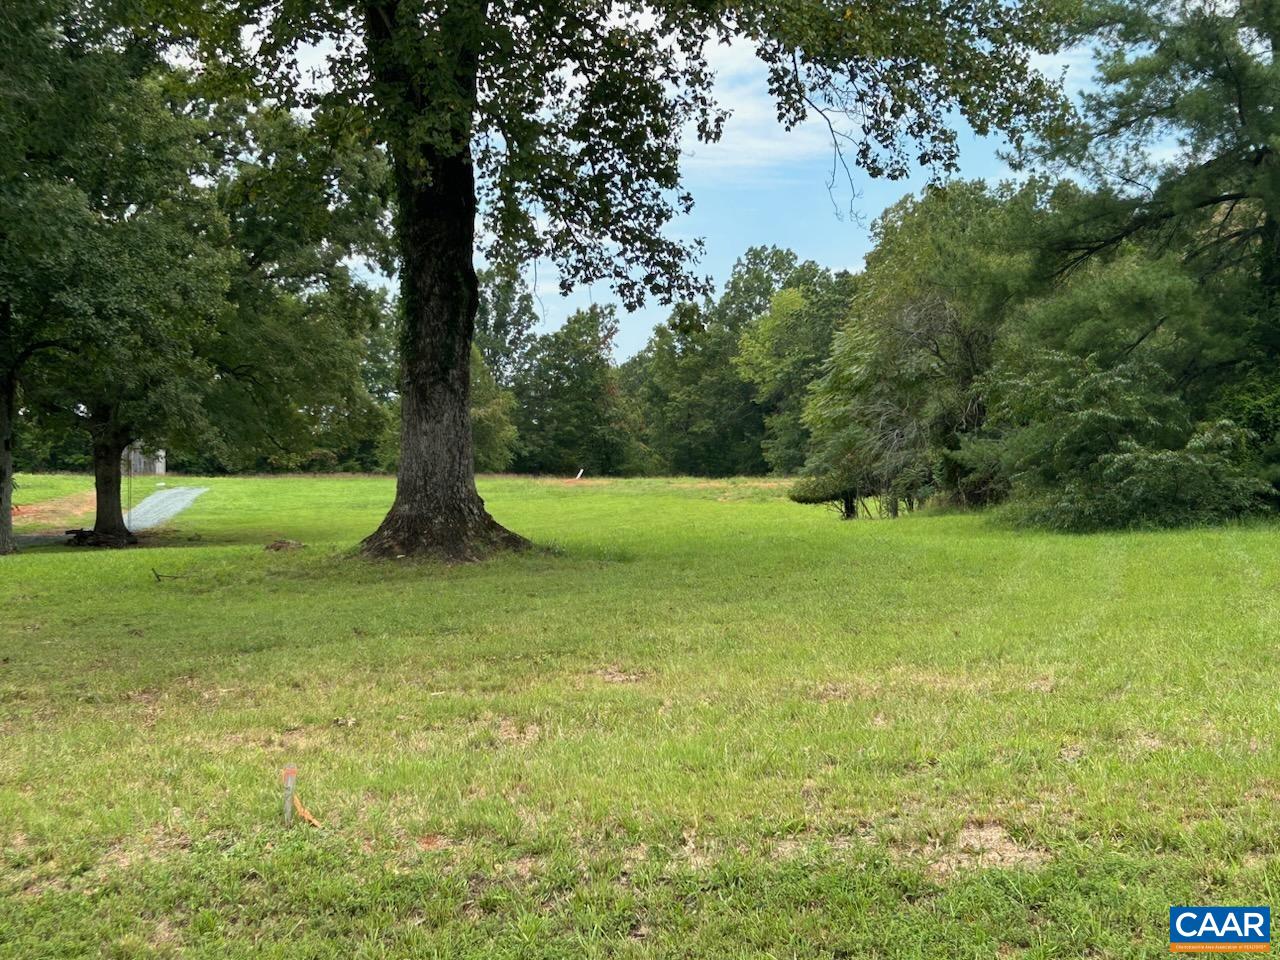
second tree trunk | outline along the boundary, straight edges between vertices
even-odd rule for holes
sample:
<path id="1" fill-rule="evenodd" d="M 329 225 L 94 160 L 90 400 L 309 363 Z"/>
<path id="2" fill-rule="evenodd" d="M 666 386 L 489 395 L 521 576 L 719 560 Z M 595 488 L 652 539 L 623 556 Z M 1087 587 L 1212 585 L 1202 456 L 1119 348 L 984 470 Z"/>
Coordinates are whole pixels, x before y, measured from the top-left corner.
<path id="1" fill-rule="evenodd" d="M 138 541 L 128 529 L 123 518 L 122 491 L 122 457 L 127 441 L 117 436 L 112 435 L 95 439 L 93 446 L 96 500 L 95 522 L 90 543 L 102 546 L 124 546 Z"/>

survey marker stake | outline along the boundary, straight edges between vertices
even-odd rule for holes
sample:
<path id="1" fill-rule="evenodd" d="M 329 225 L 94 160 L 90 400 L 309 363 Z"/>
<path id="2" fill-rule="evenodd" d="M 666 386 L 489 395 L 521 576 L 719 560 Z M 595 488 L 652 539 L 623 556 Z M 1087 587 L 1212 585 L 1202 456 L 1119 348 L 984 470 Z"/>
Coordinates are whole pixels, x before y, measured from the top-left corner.
<path id="1" fill-rule="evenodd" d="M 294 797 L 296 784 L 297 768 L 291 764 L 284 767 L 281 773 L 284 786 L 284 793 L 283 810 L 284 824 L 287 828 L 291 826 L 294 813 Z"/>

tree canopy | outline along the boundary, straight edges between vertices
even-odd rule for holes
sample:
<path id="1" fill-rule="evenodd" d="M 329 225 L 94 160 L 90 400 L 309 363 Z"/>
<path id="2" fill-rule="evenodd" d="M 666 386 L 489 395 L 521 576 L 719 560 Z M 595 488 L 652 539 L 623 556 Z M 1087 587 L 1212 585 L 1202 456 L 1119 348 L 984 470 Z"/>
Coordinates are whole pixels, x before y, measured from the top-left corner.
<path id="1" fill-rule="evenodd" d="M 515 465 L 519 471 L 574 476 L 580 469 L 594 475 L 633 472 L 639 455 L 612 360 L 612 346 L 618 323 L 612 308 L 593 307 L 573 313 L 560 329 L 535 339 L 525 368 L 518 377 L 513 390 L 516 399 L 518 447 Z"/>
<path id="2" fill-rule="evenodd" d="M 189 31 L 202 64 L 245 71 L 279 101 L 314 108 L 359 106 L 370 138 L 386 148 L 394 170 L 404 334 L 401 341 L 403 429 L 396 502 L 364 549 L 374 555 L 432 554 L 458 558 L 522 542 L 491 520 L 474 489 L 468 395 L 470 348 L 479 300 L 473 253 L 482 246 L 496 263 L 546 259 L 555 265 L 565 290 L 579 283 L 608 282 L 626 307 L 651 294 L 668 303 L 702 294 L 707 284 L 688 268 L 698 245 L 669 235 L 668 223 L 693 203 L 680 178 L 681 137 L 687 129 L 706 141 L 717 139 L 727 118 L 715 101 L 708 49 L 718 43 L 743 42 L 763 61 L 784 127 L 818 116 L 830 126 L 839 164 L 856 164 L 875 175 L 903 177 L 915 161 L 940 174 L 954 168 L 957 147 L 949 116 L 955 110 L 980 133 L 999 128 L 1017 141 L 1056 118 L 1054 87 L 1031 68 L 1031 57 L 1054 46 L 1057 19 L 1049 2 L 1010 5 L 994 0 L 970 2 L 962 15 L 941 0 L 832 6 L 819 0 L 790 3 L 506 3 L 489 0 L 309 0 L 294 3 L 172 4 L 173 25 Z M 323 42 L 327 66 L 323 83 L 301 84 L 300 57 L 305 47 Z"/>
<path id="3" fill-rule="evenodd" d="M 363 549 L 372 556 L 477 557 L 524 541 L 491 520 L 475 489 L 475 469 L 573 473 L 799 474 L 795 499 L 892 516 L 932 499 L 966 507 L 1009 502 L 1011 516 L 1066 529 L 1230 518 L 1277 503 L 1280 479 L 1280 321 L 1273 115 L 1276 21 L 1268 4 L 1204 5 L 1087 0 L 1081 16 L 1054 4 L 942 3 L 555 3 L 401 0 L 130 4 L 40 0 L 9 16 L 0 81 L 22 94 L 0 104 L 0 293 L 2 470 L 7 497 L 16 427 L 40 449 L 98 460 L 102 534 L 119 535 L 118 449 L 130 440 L 170 447 L 179 462 L 211 469 L 396 466 L 397 499 Z M 898 177 L 923 164 L 934 182 L 878 217 L 863 268 L 845 272 L 768 245 L 746 249 L 719 291 L 697 272 L 698 243 L 672 227 L 692 202 L 680 178 L 682 138 L 716 139 L 729 118 L 716 103 L 712 62 L 720 44 L 750 50 L 761 62 L 783 127 L 816 120 L 831 134 L 834 171 Z M 1030 177 L 1009 185 L 954 181 L 957 117 L 980 133 L 1003 132 Z M 1031 59 L 1063 42 L 1089 44 L 1098 54 L 1098 78 L 1070 116 Z M 597 282 L 616 296 L 547 333 L 528 278 L 531 261 L 549 264 L 565 289 Z M 614 355 L 619 313 L 649 296 L 672 308 L 641 351 L 621 364 Z M 387 296 L 370 269 L 393 276 L 399 291 Z"/>
<path id="4" fill-rule="evenodd" d="M 361 389 L 362 338 L 381 308 L 380 297 L 352 275 L 348 260 L 359 255 L 388 261 L 386 165 L 381 154 L 323 112 L 304 121 L 261 101 L 217 95 L 211 85 L 164 57 L 165 39 L 129 18 L 130 6 L 68 3 L 31 4 L 9 34 L 13 89 L 22 90 L 3 123 L 16 129 L 0 186 L 5 225 L 0 232 L 0 336 L 7 345 L 3 361 L 4 505 L 0 548 L 9 548 L 11 452 L 19 395 L 28 429 L 84 431 L 97 476 L 96 541 L 115 544 L 129 540 L 120 505 L 120 452 L 133 441 L 194 452 L 203 463 L 246 465 L 260 455 L 302 456 L 316 436 L 371 405 Z M 44 74 L 44 85 L 22 70 Z"/>

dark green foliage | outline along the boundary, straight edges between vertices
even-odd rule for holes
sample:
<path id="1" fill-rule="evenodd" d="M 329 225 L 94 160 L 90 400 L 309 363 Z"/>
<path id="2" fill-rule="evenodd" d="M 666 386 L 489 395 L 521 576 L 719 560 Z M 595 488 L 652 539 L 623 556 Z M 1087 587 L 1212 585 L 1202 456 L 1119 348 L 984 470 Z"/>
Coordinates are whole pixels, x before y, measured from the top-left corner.
<path id="1" fill-rule="evenodd" d="M 1130 359 L 1111 367 L 1101 367 L 1096 357 L 1080 359 L 1046 351 L 1029 364 L 1026 377 L 1002 382 L 992 418 L 1001 423 L 1022 423 L 1008 432 L 1003 454 L 1025 501 L 1020 513 L 1028 521 L 1066 530 L 1087 530 L 1116 527 L 1170 526 L 1240 517 L 1260 508 L 1265 485 L 1258 479 L 1250 461 L 1247 433 L 1227 420 L 1194 426 L 1184 405 L 1168 389 L 1167 375 L 1151 360 Z"/>
<path id="2" fill-rule="evenodd" d="M 645 456 L 629 419 L 630 411 L 621 391 L 610 353 L 618 325 L 612 308 L 593 307 L 573 313 L 560 329 L 536 338 L 530 350 L 527 364 L 516 379 L 518 447 L 514 467 L 519 472 L 573 476 L 581 469 L 590 475 L 615 475 L 642 472 Z"/>
<path id="3" fill-rule="evenodd" d="M 709 44 L 743 38 L 767 66 L 780 120 L 789 127 L 819 112 L 847 134 L 836 141 L 855 163 L 877 176 L 904 177 L 916 162 L 940 172 L 954 167 L 958 148 L 948 115 L 955 108 L 980 132 L 1003 129 L 1017 138 L 1055 118 L 1053 87 L 1030 68 L 1030 56 L 1056 44 L 1057 5 L 976 0 L 960 14 L 942 0 L 905 4 L 890 0 L 834 8 L 817 0 L 780 5 L 773 3 L 621 5 L 617 9 L 565 0 L 549 4 L 307 0 L 282 7 L 230 3 L 220 17 L 199 4 L 175 5 L 217 62 L 223 62 L 248 25 L 258 25 L 269 41 L 240 59 L 272 94 L 307 104 L 357 102 L 366 107 L 373 134 L 409 174 L 423 175 L 433 160 L 468 151 L 474 159 L 485 228 L 505 261 L 527 262 L 542 256 L 558 264 L 564 284 L 612 280 L 625 303 L 635 304 L 647 289 L 669 298 L 697 288 L 683 267 L 694 246 L 667 237 L 662 228 L 692 201 L 680 188 L 680 135 L 688 127 L 704 140 L 716 140 L 726 118 L 714 101 L 705 53 Z M 330 89 L 319 94 L 298 82 L 297 46 L 323 38 L 337 40 L 329 56 Z M 385 32 L 393 59 L 383 60 L 378 43 Z"/>
<path id="4" fill-rule="evenodd" d="M 622 366 L 622 378 L 643 415 L 647 442 L 669 472 L 682 475 L 717 476 L 762 474 L 767 468 L 760 449 L 764 430 L 763 415 L 753 401 L 753 393 L 732 365 L 738 342 L 736 329 L 716 319 L 709 319 L 704 328 L 683 332 L 664 327 L 657 328 L 643 351 Z"/>
<path id="5" fill-rule="evenodd" d="M 822 334 L 796 340 L 795 350 L 789 352 L 783 321 L 775 321 L 756 339 L 762 341 L 745 367 L 740 359 L 746 332 L 769 312 L 773 299 L 785 286 L 831 276 L 812 263 L 800 264 L 793 253 L 775 248 L 750 248 L 737 262 L 721 296 L 697 309 L 689 306 L 675 312 L 667 326 L 657 328 L 643 351 L 623 365 L 623 381 L 643 417 L 648 445 L 670 473 L 710 476 L 748 475 L 766 472 L 770 465 L 765 453 L 770 440 L 766 419 L 775 408 L 797 402 L 792 391 L 803 390 L 805 374 L 825 353 Z M 784 469 L 794 457 L 788 455 L 802 439 L 794 435 L 787 438 L 786 453 L 779 452 Z M 765 399 L 746 371 L 764 379 L 773 393 Z M 810 310 L 801 314 L 809 322 L 815 314 Z"/>
<path id="6" fill-rule="evenodd" d="M 375 463 L 374 441 L 380 430 L 385 392 L 366 380 L 365 359 L 384 325 L 384 295 L 363 281 L 351 263 L 362 261 L 392 266 L 385 221 L 390 190 L 386 160 L 357 134 L 353 116 L 339 112 L 317 112 L 305 123 L 287 111 L 259 102 L 227 99 L 212 106 L 211 123 L 221 150 L 215 194 L 229 224 L 237 259 L 228 296 L 230 306 L 206 352 L 218 375 L 205 401 L 215 431 L 200 453 L 216 457 L 225 467 L 370 469 Z"/>
<path id="7" fill-rule="evenodd" d="M 1041 143 L 1033 155 L 1071 166 L 1093 183 L 992 192 L 957 185 L 892 210 L 882 219 L 851 323 L 838 333 L 826 375 L 815 387 L 805 416 L 815 437 L 802 498 L 855 485 L 893 500 L 909 489 L 966 503 L 994 502 L 1013 492 L 1020 518 L 1061 529 L 1175 525 L 1228 519 L 1258 510 L 1280 476 L 1280 409 L 1273 371 L 1280 356 L 1280 232 L 1275 150 L 1277 77 L 1274 55 L 1280 24 L 1269 3 L 1216 6 L 1100 0 L 1080 20 L 1081 36 L 1099 49 L 1100 84 L 1085 96 L 1080 119 Z"/>
<path id="8" fill-rule="evenodd" d="M 1280 41 L 1280 16 L 1271 0 L 1225 4 L 1190 4 L 1174 0 L 1093 0 L 1078 24 L 1080 38 L 1098 48 L 1099 85 L 1084 98 L 1082 118 L 1073 130 L 1043 143 L 1038 153 L 1076 167 L 1096 182 L 1100 189 L 1063 221 L 1055 248 L 1065 269 L 1136 238 L 1177 249 L 1200 274 L 1245 269 L 1259 280 L 1249 297 L 1255 310 L 1273 311 L 1280 278 L 1280 183 L 1276 142 L 1280 127 L 1280 89 L 1274 53 Z"/>
<path id="9" fill-rule="evenodd" d="M 741 375 L 755 387 L 755 403 L 765 410 L 765 434 L 761 446 L 764 458 L 774 473 L 792 474 L 804 464 L 810 435 L 802 416 L 807 391 L 831 351 L 833 334 L 848 318 L 857 283 L 849 273 L 833 274 L 807 262 L 791 272 L 782 288 L 771 299 L 768 309 L 745 325 L 734 362 Z"/>
<path id="10" fill-rule="evenodd" d="M 1236 378 L 1234 382 L 1225 387 L 1221 394 L 1211 406 L 1210 415 L 1223 417 L 1237 424 L 1245 431 L 1251 454 L 1257 460 L 1260 477 L 1272 488 L 1273 501 L 1276 490 L 1280 490 L 1280 370 L 1259 366 Z"/>
<path id="11" fill-rule="evenodd" d="M 58 419 L 82 426 L 91 439 L 103 434 L 169 448 L 175 469 L 370 469 L 383 415 L 366 389 L 360 372 L 367 344 L 384 310 L 382 296 L 353 277 L 349 257 L 386 257 L 380 215 L 385 206 L 385 165 L 357 141 L 321 135 L 323 117 L 306 126 L 285 112 L 237 100 L 208 106 L 180 77 L 160 72 L 129 93 L 126 140 L 145 158 L 146 183 L 138 175 L 116 185 L 89 182 L 95 167 L 81 161 L 76 176 L 95 195 L 129 197 L 135 208 L 126 221 L 100 217 L 98 231 L 115 230 L 122 237 L 102 244 L 102 271 L 79 298 L 95 317 L 112 318 L 112 334 L 37 370 L 29 391 L 41 431 L 56 430 Z M 130 176 L 126 158 L 103 154 L 114 179 Z M 193 172 L 215 181 L 211 190 L 192 184 Z M 143 96 L 149 84 L 166 100 Z M 216 143 L 217 153 L 197 146 Z M 138 231 L 151 229 L 150 242 Z"/>
<path id="12" fill-rule="evenodd" d="M 1274 57 L 1280 26 L 1272 4 L 1201 5 L 1104 0 L 1089 4 L 1079 30 L 1098 49 L 1099 84 L 1085 96 L 1077 126 L 1041 144 L 1037 155 L 1072 166 L 1094 182 L 1092 191 L 1065 188 L 1043 235 L 1041 265 L 1054 276 L 1054 285 L 1025 306 L 1002 336 L 1000 368 L 989 381 L 997 398 L 990 432 L 967 440 L 959 458 L 1014 483 L 1029 519 L 1065 529 L 1181 524 L 1234 517 L 1258 508 L 1261 494 L 1280 477 L 1272 370 L 1279 350 L 1277 299 L 1280 288 L 1280 185 L 1275 154 L 1277 79 Z"/>
<path id="13" fill-rule="evenodd" d="M 539 319 L 535 309 L 533 296 L 518 270 L 505 264 L 478 271 L 479 303 L 476 317 L 475 340 L 486 366 L 497 383 L 505 387 L 511 387 L 517 374 L 523 367 L 534 338 L 533 329 Z"/>
<path id="14" fill-rule="evenodd" d="M 12 550 L 10 523 L 11 462 L 19 409 L 43 405 L 57 385 L 90 368 L 89 349 L 118 356 L 128 344 L 131 323 L 152 324 L 158 333 L 175 317 L 173 307 L 188 306 L 190 316 L 176 320 L 185 335 L 194 331 L 207 308 L 201 295 L 218 289 L 225 272 L 215 253 L 221 226 L 186 175 L 198 167 L 200 151 L 192 136 L 192 124 L 168 111 L 167 90 L 157 75 L 156 37 L 145 43 L 115 22 L 113 4 L 82 5 L 68 0 L 33 0 L 0 9 L 0 279 L 0 554 Z M 179 336 L 172 355 L 184 363 L 191 351 Z"/>
<path id="15" fill-rule="evenodd" d="M 511 391 L 501 387 L 489 370 L 479 349 L 473 349 L 471 369 L 471 420 L 476 471 L 493 472 L 504 470 L 513 462 L 518 431 L 513 419 L 515 412 L 515 400 Z"/>
<path id="16" fill-rule="evenodd" d="M 856 463 L 847 460 L 841 464 L 824 465 L 823 469 L 799 478 L 790 488 L 788 495 L 792 501 L 802 504 L 823 504 L 835 507 L 843 519 L 856 519 L 860 506 L 865 509 L 864 499 L 873 488 L 873 480 L 860 470 Z"/>
<path id="17" fill-rule="evenodd" d="M 1272 372 L 1280 348 L 1276 293 L 1280 290 L 1280 184 L 1275 153 L 1277 79 L 1274 56 L 1280 25 L 1271 4 L 1195 5 L 1119 1 L 1091 3 L 1080 30 L 1099 50 L 1099 86 L 1085 97 L 1078 128 L 1041 145 L 1040 155 L 1074 166 L 1096 183 L 1093 191 L 1067 190 L 1045 232 L 1042 265 L 1055 274 L 1055 286 L 1027 306 L 1003 338 L 1000 368 L 990 381 L 999 398 L 990 434 L 967 442 L 961 457 L 1014 481 L 1033 520 L 1064 529 L 1181 524 L 1234 517 L 1258 508 L 1261 494 L 1280 477 Z"/>
<path id="18" fill-rule="evenodd" d="M 82 465 L 94 447 L 108 450 L 136 440 L 168 448 L 172 466 L 205 469 L 369 467 L 382 416 L 359 377 L 366 338 L 382 309 L 381 297 L 357 279 L 349 262 L 358 256 L 388 266 L 386 160 L 363 139 L 351 113 L 321 108 L 304 120 L 258 97 L 228 96 L 211 70 L 197 78 L 175 69 L 160 53 L 166 32 L 134 4 L 30 3 L 17 19 L 6 8 L 2 33 L 13 46 L 9 90 L 0 124 L 14 128 L 0 189 L 0 307 L 23 365 L 22 437 L 35 445 L 26 462 Z"/>
<path id="19" fill-rule="evenodd" d="M 829 362 L 811 389 L 803 420 L 813 436 L 805 473 L 814 478 L 830 477 L 839 488 L 847 477 L 856 477 L 862 496 L 880 496 L 887 513 L 939 493 L 962 503 L 987 503 L 1002 493 L 1000 482 L 958 455 L 964 440 L 981 430 L 987 412 L 980 381 L 993 362 L 993 350 L 1009 304 L 1029 283 L 1029 257 L 1016 243 L 1036 214 L 1039 185 L 993 191 L 978 183 L 958 183 L 901 201 L 875 223 L 876 248 L 869 256 L 845 323 L 835 337 Z"/>
<path id="20" fill-rule="evenodd" d="M 122 543 L 127 535 L 119 507 L 119 456 L 128 443 L 142 438 L 158 445 L 181 441 L 196 443 L 211 427 L 202 399 L 216 372 L 206 352 L 225 313 L 228 280 L 235 262 L 227 225 L 206 182 L 215 168 L 204 119 L 193 106 L 184 76 L 146 58 L 126 58 L 131 64 L 105 100 L 79 125 L 59 155 L 28 166 L 26 176 L 3 197 L 21 206 L 37 197 L 58 197 L 53 209 L 26 209 L 24 216 L 51 215 L 35 228 L 46 235 L 32 248 L 0 254 L 0 271 L 10 275 L 0 308 L 11 312 L 19 326 L 38 331 L 48 348 L 31 354 L 22 378 L 24 407 L 40 418 L 85 431 L 99 479 L 95 529 L 105 542 Z M 56 252 L 54 270 L 43 270 L 39 261 L 41 251 Z M 73 18 L 59 23 L 54 32 L 76 30 Z"/>

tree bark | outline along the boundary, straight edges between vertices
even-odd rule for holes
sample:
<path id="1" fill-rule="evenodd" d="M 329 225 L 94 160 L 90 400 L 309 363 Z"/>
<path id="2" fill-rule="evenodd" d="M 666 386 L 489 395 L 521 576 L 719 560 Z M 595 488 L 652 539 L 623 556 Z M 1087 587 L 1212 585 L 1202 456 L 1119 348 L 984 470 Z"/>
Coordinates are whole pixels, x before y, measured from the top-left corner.
<path id="1" fill-rule="evenodd" d="M 95 437 L 93 443 L 96 501 L 95 522 L 91 536 L 87 542 L 96 546 L 121 547 L 138 542 L 137 538 L 128 530 L 123 517 L 121 489 L 122 471 L 121 460 L 128 441 L 119 431 L 108 430 Z"/>
<path id="2" fill-rule="evenodd" d="M 498 549 L 522 548 L 528 542 L 499 525 L 487 512 L 475 486 L 470 415 L 470 355 L 479 295 L 473 260 L 476 200 L 469 118 L 455 134 L 457 145 L 416 144 L 407 133 L 390 144 L 398 199 L 396 231 L 400 254 L 403 327 L 401 338 L 401 446 L 394 503 L 379 528 L 362 543 L 362 552 L 373 557 L 425 556 L 450 561 L 474 561 Z M 376 83 L 405 97 L 412 110 L 430 114 L 433 107 L 401 53 L 407 38 L 395 33 L 409 28 L 398 21 L 398 3 L 369 4 L 366 10 L 366 34 Z M 464 50 L 458 53 L 453 77 L 463 97 L 475 98 L 477 58 Z"/>
<path id="3" fill-rule="evenodd" d="M 16 414 L 16 378 L 9 374 L 0 375 L 0 555 L 17 552 L 17 547 L 13 532 L 12 515 L 14 470 L 13 465 L 13 439 Z"/>

